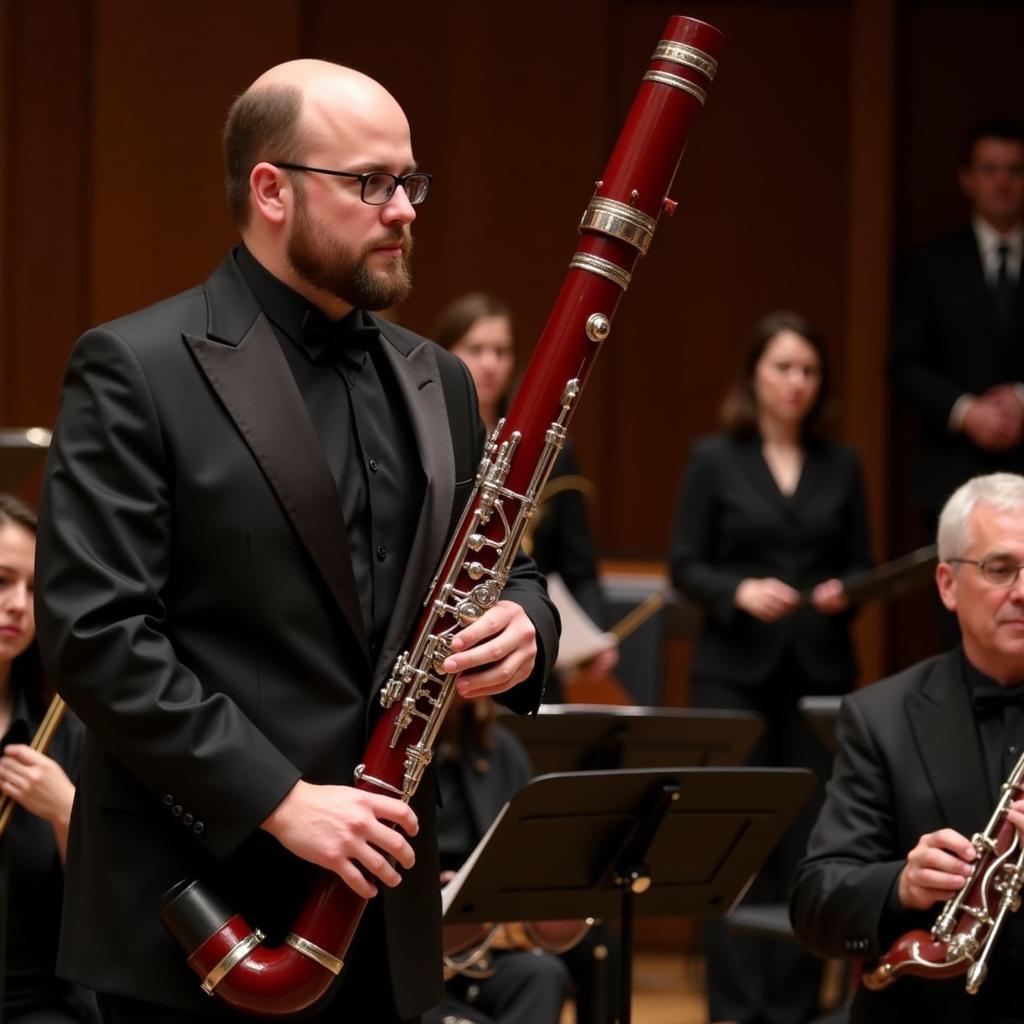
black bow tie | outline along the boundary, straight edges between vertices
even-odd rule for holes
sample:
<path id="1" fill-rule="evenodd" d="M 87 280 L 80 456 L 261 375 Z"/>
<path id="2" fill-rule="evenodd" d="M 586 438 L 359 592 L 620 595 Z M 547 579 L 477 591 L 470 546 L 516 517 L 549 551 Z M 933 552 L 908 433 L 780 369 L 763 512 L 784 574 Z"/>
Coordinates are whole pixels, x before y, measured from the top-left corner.
<path id="1" fill-rule="evenodd" d="M 1004 687 L 992 684 L 977 684 L 972 691 L 972 702 L 976 715 L 981 716 L 998 714 L 1007 704 L 1015 704 L 1024 706 L 1024 683 L 1013 687 Z"/>
<path id="2" fill-rule="evenodd" d="M 364 363 L 367 351 L 378 335 L 377 329 L 366 324 L 359 310 L 354 310 L 340 321 L 330 321 L 316 310 L 307 310 L 302 325 L 302 343 L 316 364 L 336 363 L 345 360 L 358 367 Z"/>

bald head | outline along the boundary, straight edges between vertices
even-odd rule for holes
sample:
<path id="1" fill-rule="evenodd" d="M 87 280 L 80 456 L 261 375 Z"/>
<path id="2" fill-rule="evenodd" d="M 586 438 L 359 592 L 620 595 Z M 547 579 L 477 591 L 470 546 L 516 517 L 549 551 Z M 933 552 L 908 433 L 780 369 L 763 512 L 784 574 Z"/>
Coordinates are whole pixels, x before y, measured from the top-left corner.
<path id="1" fill-rule="evenodd" d="M 409 138 L 408 122 L 396 100 L 375 80 L 353 69 L 321 60 L 299 59 L 278 65 L 261 74 L 233 104 L 225 126 L 224 141 L 228 199 L 236 222 L 244 228 L 250 217 L 249 177 L 253 167 L 261 161 L 302 162 L 310 150 L 349 145 L 385 131 Z"/>

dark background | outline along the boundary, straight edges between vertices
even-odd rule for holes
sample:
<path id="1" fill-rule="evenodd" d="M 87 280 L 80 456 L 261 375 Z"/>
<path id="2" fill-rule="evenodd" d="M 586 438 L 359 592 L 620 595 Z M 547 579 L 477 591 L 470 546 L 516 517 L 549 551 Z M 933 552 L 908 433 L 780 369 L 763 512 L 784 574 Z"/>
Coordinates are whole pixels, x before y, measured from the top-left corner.
<path id="1" fill-rule="evenodd" d="M 878 556 L 884 558 L 921 543 L 901 508 L 910 439 L 891 403 L 885 370 L 892 272 L 902 247 L 956 224 L 965 214 L 953 174 L 963 132 L 980 115 L 1021 113 L 1024 94 L 1024 7 L 1016 3 L 837 0 L 662 3 L 624 0 L 523 0 L 511 5 L 463 0 L 387 4 L 308 0 L 188 0 L 145 4 L 130 0 L 5 0 L 0 9 L 0 426 L 52 425 L 66 353 L 81 329 L 199 282 L 235 239 L 222 194 L 219 131 L 230 100 L 268 65 L 298 56 L 319 56 L 355 66 L 386 84 L 410 115 L 416 158 L 437 180 L 417 223 L 416 292 L 394 318 L 424 332 L 446 301 L 471 288 L 498 291 L 518 310 L 524 359 L 540 332 L 574 249 L 577 223 L 669 15 L 702 16 L 727 34 L 722 63 L 673 191 L 680 209 L 662 225 L 622 304 L 573 428 L 583 468 L 599 489 L 591 512 L 603 556 L 657 564 L 667 549 L 676 485 L 692 439 L 715 428 L 717 408 L 752 323 L 768 309 L 793 306 L 823 326 L 836 372 L 839 436 L 859 446 L 865 463 Z M 924 597 L 862 614 L 857 630 L 867 679 L 915 657 L 928 645 Z"/>

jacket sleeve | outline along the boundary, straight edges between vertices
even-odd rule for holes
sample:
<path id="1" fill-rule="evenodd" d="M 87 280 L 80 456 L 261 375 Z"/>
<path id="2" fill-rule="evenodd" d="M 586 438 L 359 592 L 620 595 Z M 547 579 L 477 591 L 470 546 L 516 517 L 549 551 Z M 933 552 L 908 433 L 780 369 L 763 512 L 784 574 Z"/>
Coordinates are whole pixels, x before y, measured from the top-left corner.
<path id="1" fill-rule="evenodd" d="M 739 572 L 714 562 L 718 516 L 719 483 L 713 454 L 703 442 L 694 445 L 689 464 L 682 479 L 679 490 L 671 556 L 671 573 L 673 586 L 696 601 L 710 614 L 727 625 L 737 613 L 733 600 L 736 590 L 743 578 Z"/>
<path id="2" fill-rule="evenodd" d="M 893 784 L 884 767 L 885 761 L 856 701 L 846 697 L 841 708 L 839 723 L 839 749 L 823 807 L 809 840 L 806 855 L 797 870 L 791 892 L 790 913 L 796 936 L 808 948 L 822 956 L 879 956 L 896 935 L 919 923 L 917 917 L 899 910 L 891 894 L 905 862 L 904 851 L 896 849 Z"/>
<path id="3" fill-rule="evenodd" d="M 256 830 L 301 774 L 228 697 L 210 691 L 177 656 L 169 636 L 165 597 L 174 553 L 172 459 L 164 444 L 158 412 L 138 357 L 118 334 L 107 327 L 86 333 L 72 353 L 65 380 L 61 412 L 50 449 L 41 500 L 36 581 L 36 620 L 45 667 L 68 703 L 109 754 L 149 790 L 156 806 L 173 804 L 207 825 L 194 836 L 213 856 L 223 858 Z"/>
<path id="4" fill-rule="evenodd" d="M 949 433 L 948 421 L 953 405 L 964 391 L 939 364 L 930 310 L 935 306 L 931 294 L 932 284 L 928 254 L 922 251 L 909 259 L 899 278 L 895 295 L 890 370 L 894 387 L 915 409 L 930 432 L 941 437 Z"/>

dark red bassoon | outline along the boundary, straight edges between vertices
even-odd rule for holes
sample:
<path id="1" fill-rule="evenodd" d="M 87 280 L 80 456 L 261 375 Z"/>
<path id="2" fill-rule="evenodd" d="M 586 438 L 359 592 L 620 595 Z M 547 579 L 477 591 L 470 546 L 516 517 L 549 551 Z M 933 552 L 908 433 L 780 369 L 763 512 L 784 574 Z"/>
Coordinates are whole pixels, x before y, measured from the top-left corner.
<path id="1" fill-rule="evenodd" d="M 425 610 L 406 652 L 399 657 L 380 696 L 384 708 L 355 776 L 356 787 L 410 801 L 429 762 L 440 726 L 454 694 L 454 678 L 441 669 L 454 634 L 497 602 L 580 395 L 638 258 L 648 251 L 661 212 L 671 213 L 676 205 L 667 197 L 695 118 L 715 74 L 722 36 L 714 27 L 689 17 L 670 18 L 605 170 L 582 217 L 579 242 L 568 273 L 512 407 L 488 440 L 473 493 L 424 604 Z M 337 977 L 366 903 L 332 872 L 320 871 L 285 942 L 271 949 L 261 934 L 198 881 L 178 883 L 164 898 L 161 917 L 186 951 L 204 990 L 253 1015 L 274 1016 L 298 1012 L 322 998 Z"/>

